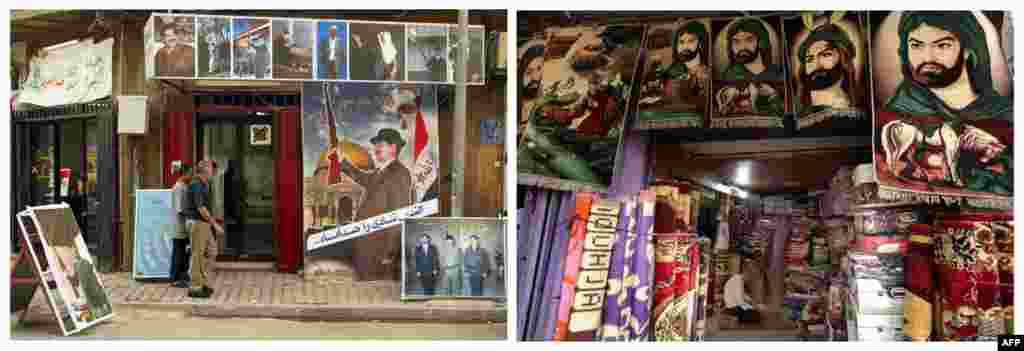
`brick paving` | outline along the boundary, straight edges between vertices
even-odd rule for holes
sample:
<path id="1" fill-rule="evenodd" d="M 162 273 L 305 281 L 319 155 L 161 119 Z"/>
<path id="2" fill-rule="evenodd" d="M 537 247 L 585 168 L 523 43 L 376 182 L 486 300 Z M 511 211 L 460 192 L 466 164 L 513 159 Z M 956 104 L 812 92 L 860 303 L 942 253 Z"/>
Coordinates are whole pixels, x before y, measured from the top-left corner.
<path id="1" fill-rule="evenodd" d="M 394 281 L 354 282 L 350 272 L 324 273 L 305 279 L 301 275 L 264 271 L 240 271 L 224 270 L 214 273 L 211 286 L 216 293 L 208 299 L 195 299 L 187 296 L 187 289 L 171 287 L 168 282 L 145 282 L 133 280 L 128 272 L 101 273 L 102 282 L 115 305 L 147 305 L 190 308 L 193 315 L 216 317 L 259 317 L 297 319 L 304 318 L 338 320 L 443 320 L 437 316 L 453 317 L 452 321 L 471 322 L 506 321 L 506 306 L 492 301 L 443 300 L 425 301 L 400 301 L 400 283 Z M 44 293 L 37 293 L 32 302 L 32 310 L 47 309 Z"/>

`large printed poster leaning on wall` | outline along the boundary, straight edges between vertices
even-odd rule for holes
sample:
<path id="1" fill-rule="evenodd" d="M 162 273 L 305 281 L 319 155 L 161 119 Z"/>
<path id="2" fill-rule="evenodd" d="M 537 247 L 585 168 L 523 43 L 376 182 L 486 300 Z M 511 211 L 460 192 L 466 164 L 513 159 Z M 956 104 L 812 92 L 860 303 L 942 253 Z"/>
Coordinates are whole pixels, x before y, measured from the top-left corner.
<path id="1" fill-rule="evenodd" d="M 522 91 L 536 96 L 530 102 L 528 122 L 518 147 L 519 183 L 560 190 L 589 191 L 604 191 L 610 185 L 623 132 L 623 128 L 645 26 L 601 26 L 590 27 L 556 28 L 548 31 L 539 77 L 533 48 L 526 50 L 531 59 L 524 68 L 530 72 L 528 86 L 521 86 Z M 526 61 L 522 53 L 519 62 Z M 533 85 L 540 78 L 541 85 Z"/>
<path id="2" fill-rule="evenodd" d="M 451 298 L 495 298 L 502 299 L 506 297 L 505 252 L 505 220 L 490 218 L 421 218 L 405 220 L 403 227 L 403 252 L 402 299 Z"/>
<path id="3" fill-rule="evenodd" d="M 1008 94 L 1011 80 L 999 37 L 999 29 L 1004 19 L 1001 13 L 987 15 L 980 12 L 878 12 L 871 15 L 874 97 L 874 165 L 880 189 L 879 194 L 888 199 L 922 200 L 933 203 L 965 200 L 972 206 L 1003 209 L 1010 209 L 1013 192 L 1012 131 L 1013 108 L 1012 95 Z"/>
<path id="4" fill-rule="evenodd" d="M 359 280 L 398 279 L 401 248 L 400 225 L 403 219 L 429 216 L 438 213 L 439 176 L 438 171 L 439 149 L 438 145 L 436 87 L 377 83 L 306 83 L 303 89 L 304 231 L 307 235 L 307 270 L 316 273 L 319 259 L 336 263 L 339 258 L 353 263 Z"/>
<path id="5" fill-rule="evenodd" d="M 31 207 L 16 216 L 21 235 L 26 242 L 32 243 L 29 248 L 37 272 L 41 273 L 40 279 L 48 302 L 64 335 L 71 335 L 114 317 L 112 305 L 108 295 L 95 268 L 96 263 L 90 253 L 70 207 L 66 204 Z"/>
<path id="6" fill-rule="evenodd" d="M 712 95 L 713 107 L 711 115 L 711 128 L 728 129 L 742 129 L 783 128 L 783 119 L 787 103 L 787 94 L 781 17 L 743 17 L 730 20 L 718 20 L 711 22 L 715 43 L 713 51 L 714 78 Z"/>
<path id="7" fill-rule="evenodd" d="M 817 16 L 814 12 L 805 13 L 799 17 L 786 20 L 785 27 L 790 67 L 788 71 L 790 86 L 793 90 L 792 104 L 796 117 L 796 130 L 813 127 L 825 129 L 842 126 L 868 129 L 869 118 L 867 68 L 868 56 L 866 36 L 863 31 L 862 18 L 859 12 L 835 11 L 823 16 Z"/>
<path id="8" fill-rule="evenodd" d="M 638 129 L 673 128 L 701 128 L 705 126 L 710 93 L 711 71 L 709 58 L 710 48 L 710 24 L 708 19 L 693 19 L 649 27 L 644 42 L 647 58 L 643 68 L 644 73 L 640 92 L 638 114 L 636 125 Z"/>

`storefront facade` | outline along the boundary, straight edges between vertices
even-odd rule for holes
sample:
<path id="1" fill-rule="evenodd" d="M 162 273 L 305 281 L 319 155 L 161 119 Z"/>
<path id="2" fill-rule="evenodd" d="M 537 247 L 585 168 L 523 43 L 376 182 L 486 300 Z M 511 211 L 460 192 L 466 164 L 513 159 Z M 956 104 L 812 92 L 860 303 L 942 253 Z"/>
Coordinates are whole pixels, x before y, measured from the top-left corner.
<path id="1" fill-rule="evenodd" d="M 69 204 L 74 211 L 87 243 L 94 255 L 111 261 L 118 255 L 116 222 L 119 216 L 117 190 L 116 133 L 115 106 L 110 100 L 90 103 L 77 104 L 15 112 L 12 119 L 12 209 L 19 210 L 29 206 L 38 206 L 64 202 Z M 67 184 L 62 184 L 64 178 L 68 179 Z"/>

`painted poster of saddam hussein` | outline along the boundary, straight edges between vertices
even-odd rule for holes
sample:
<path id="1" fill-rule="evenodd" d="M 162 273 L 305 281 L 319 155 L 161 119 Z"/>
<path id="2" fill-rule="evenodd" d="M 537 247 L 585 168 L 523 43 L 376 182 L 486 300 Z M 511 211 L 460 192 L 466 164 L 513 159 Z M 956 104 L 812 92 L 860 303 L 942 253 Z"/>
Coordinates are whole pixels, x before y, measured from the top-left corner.
<path id="1" fill-rule="evenodd" d="M 504 221 L 499 219 L 477 218 L 421 218 L 407 220 L 403 227 L 403 266 L 402 299 L 433 298 L 506 298 L 506 293 Z"/>
<path id="2" fill-rule="evenodd" d="M 647 51 L 648 59 L 644 65 L 644 76 L 640 94 L 637 125 L 638 129 L 704 127 L 709 98 L 711 75 L 709 60 L 710 22 L 706 19 L 694 19 L 650 27 L 644 40 Z"/>
<path id="3" fill-rule="evenodd" d="M 863 21 L 859 12 L 834 11 L 829 14 L 820 16 L 813 12 L 804 13 L 799 17 L 787 20 L 785 24 L 791 67 L 789 72 L 790 86 L 794 88 L 793 109 L 796 114 L 796 129 L 802 129 L 814 126 L 854 125 L 868 127 L 868 85 L 866 65 L 868 61 L 866 36 L 863 31 Z"/>
<path id="4" fill-rule="evenodd" d="M 519 184 L 566 190 L 589 189 L 599 191 L 607 188 L 611 181 L 622 134 L 625 113 L 627 109 L 645 26 L 600 26 L 550 29 L 547 34 L 541 75 L 542 87 L 529 112 L 529 119 L 518 146 Z"/>
<path id="5" fill-rule="evenodd" d="M 325 237 L 322 233 L 438 198 L 439 186 L 438 166 L 439 154 L 437 123 L 436 85 L 421 86 L 378 83 L 341 83 L 305 83 L 303 94 L 304 221 L 306 234 Z M 341 241 L 308 253 L 306 257 L 334 259 L 354 265 L 357 280 L 397 280 L 399 276 L 400 239 L 399 221 L 392 226 L 381 228 L 354 239 Z M 316 272 L 317 264 L 307 261 L 306 272 Z"/>
<path id="6" fill-rule="evenodd" d="M 1004 19 L 1002 13 L 990 13 L 959 11 L 937 12 L 908 12 L 872 13 L 871 19 L 875 116 L 874 127 L 874 164 L 879 185 L 897 197 L 941 198 L 950 200 L 967 198 L 969 204 L 984 207 L 1009 208 L 1013 193 L 1013 98 L 1008 94 L 1011 81 L 998 30 Z"/>
<path id="7" fill-rule="evenodd" d="M 780 16 L 760 17 L 743 17 L 732 20 L 717 20 L 712 22 L 715 40 L 713 67 L 716 72 L 713 88 L 713 108 L 711 120 L 711 128 L 782 128 L 784 114 L 786 110 L 787 93 L 784 69 L 785 65 L 781 37 L 782 24 Z"/>

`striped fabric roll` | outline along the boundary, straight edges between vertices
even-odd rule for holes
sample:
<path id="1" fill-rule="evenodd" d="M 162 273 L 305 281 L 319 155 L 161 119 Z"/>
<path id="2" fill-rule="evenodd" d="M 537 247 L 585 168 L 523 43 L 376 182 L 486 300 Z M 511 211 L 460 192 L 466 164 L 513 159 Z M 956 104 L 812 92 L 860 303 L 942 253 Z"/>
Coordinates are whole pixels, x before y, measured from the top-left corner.
<path id="1" fill-rule="evenodd" d="M 561 298 L 558 305 L 557 322 L 556 321 L 554 340 L 558 341 L 565 340 L 568 336 L 568 328 L 570 311 L 573 303 L 575 287 L 586 233 L 587 221 L 589 219 L 590 209 L 595 197 L 593 194 L 581 194 L 577 195 L 575 218 L 572 222 L 572 230 L 565 261 L 564 274 L 561 290 Z"/>
<path id="2" fill-rule="evenodd" d="M 632 198 L 623 204 L 623 209 L 620 214 L 619 227 L 616 237 L 611 260 L 611 266 L 609 270 L 607 296 L 602 319 L 603 326 L 600 332 L 599 339 L 603 341 L 626 341 L 625 329 L 629 326 L 622 321 L 628 321 L 628 317 L 623 319 L 622 311 L 628 311 L 628 300 L 629 294 L 623 280 L 629 268 L 625 259 L 625 245 L 635 227 L 636 219 L 636 199 Z"/>
<path id="3" fill-rule="evenodd" d="M 639 196 L 639 204 L 637 210 L 637 223 L 634 237 L 627 240 L 624 259 L 630 263 L 630 270 L 624 274 L 624 284 L 628 286 L 627 290 L 629 294 L 628 341 L 648 341 L 650 337 L 651 312 L 653 292 L 652 288 L 654 252 L 653 241 L 655 194 L 650 191 L 642 191 Z"/>

